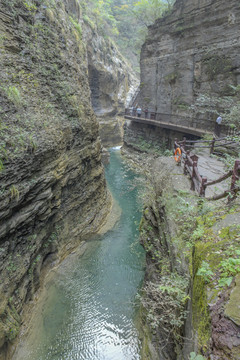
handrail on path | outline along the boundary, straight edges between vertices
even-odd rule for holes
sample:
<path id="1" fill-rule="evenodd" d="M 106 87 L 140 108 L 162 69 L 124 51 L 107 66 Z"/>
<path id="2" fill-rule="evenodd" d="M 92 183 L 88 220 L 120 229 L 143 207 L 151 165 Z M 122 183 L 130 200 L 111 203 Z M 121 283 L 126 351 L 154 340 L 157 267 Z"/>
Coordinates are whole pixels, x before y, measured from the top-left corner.
<path id="1" fill-rule="evenodd" d="M 227 136 L 220 138 L 216 138 L 214 135 L 212 139 L 206 140 L 201 139 L 199 140 L 186 140 L 185 136 L 183 140 L 178 142 L 178 143 L 183 145 L 184 149 L 187 147 L 202 148 L 210 148 L 210 154 L 212 154 L 216 153 L 215 150 L 215 148 L 220 147 L 226 147 L 229 145 L 239 145 L 234 138 L 228 135 L 229 136 Z M 208 143 L 208 145 L 204 146 L 206 145 L 198 145 L 198 143 Z M 177 139 L 174 140 L 177 141 Z"/>
<path id="2" fill-rule="evenodd" d="M 204 119 L 197 119 L 193 117 L 178 114 L 162 113 L 152 111 L 146 108 L 145 109 L 141 109 L 141 113 L 138 113 L 136 108 L 130 107 L 125 109 L 125 116 L 130 117 L 134 120 L 140 119 L 148 121 L 149 120 L 153 120 L 163 124 L 174 125 L 179 126 L 183 128 L 201 129 L 207 132 L 207 131 L 212 132 L 216 132 L 216 123 L 214 120 Z M 235 130 L 227 125 L 223 124 L 221 126 L 221 133 L 228 135 L 234 135 Z"/>
<path id="3" fill-rule="evenodd" d="M 206 199 L 211 200 L 217 200 L 223 198 L 227 196 L 229 201 L 235 198 L 240 188 L 237 184 L 237 182 L 240 178 L 240 160 L 235 160 L 234 168 L 219 178 L 215 180 L 208 182 L 207 177 L 200 175 L 198 167 L 198 161 L 199 157 L 195 154 L 191 155 L 190 150 L 186 150 L 185 148 L 187 140 L 185 139 L 179 143 L 176 138 L 175 140 L 174 149 L 180 148 L 182 155 L 181 161 L 184 165 L 184 173 L 185 175 L 189 174 L 192 181 L 191 189 L 196 191 L 201 197 L 205 197 L 205 193 L 207 186 L 213 185 L 218 183 L 232 176 L 231 182 L 230 189 L 225 191 L 221 194 Z M 206 142 L 206 140 L 202 140 L 202 142 Z"/>
<path id="4" fill-rule="evenodd" d="M 195 147 L 210 148 L 210 154 L 213 154 L 216 147 L 219 147 L 236 144 L 234 140 L 228 137 L 236 135 L 236 130 L 232 129 L 228 126 L 223 124 L 220 131 L 228 136 L 220 138 L 213 137 L 211 140 L 187 140 L 184 137 L 184 140 L 179 142 L 175 139 L 174 149 L 180 148 L 182 155 L 179 159 L 177 155 L 176 160 L 180 165 L 183 161 L 184 167 L 184 174 L 189 174 L 192 181 L 192 190 L 196 190 L 201 197 L 205 197 L 206 187 L 218 183 L 232 176 L 230 188 L 229 190 L 225 191 L 221 194 L 207 199 L 209 200 L 217 200 L 228 196 L 229 201 L 235 198 L 240 190 L 240 186 L 237 185 L 237 182 L 240 178 L 240 160 L 236 160 L 233 169 L 216 180 L 209 182 L 207 181 L 207 177 L 200 175 L 198 167 L 198 156 L 190 153 L 190 150 L 186 150 L 186 147 L 192 147 L 191 143 L 196 143 Z M 125 108 L 125 115 L 127 119 L 136 120 L 140 118 L 143 120 L 153 120 L 160 123 L 181 127 L 185 129 L 187 128 L 203 129 L 201 130 L 216 132 L 216 122 L 211 120 L 201 119 L 197 119 L 177 114 L 170 114 L 154 112 L 146 108 L 140 111 L 133 107 Z M 197 145 L 197 143 L 208 143 L 211 145 Z M 221 143 L 217 144 L 215 143 L 224 140 L 226 140 L 224 144 Z M 217 132 L 219 136 L 219 127 Z"/>

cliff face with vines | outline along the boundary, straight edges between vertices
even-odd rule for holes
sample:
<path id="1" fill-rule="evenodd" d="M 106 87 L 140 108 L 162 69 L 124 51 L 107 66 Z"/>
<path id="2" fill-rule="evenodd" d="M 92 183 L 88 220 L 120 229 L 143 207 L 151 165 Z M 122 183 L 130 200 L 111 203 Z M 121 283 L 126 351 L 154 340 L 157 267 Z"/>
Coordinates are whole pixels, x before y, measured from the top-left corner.
<path id="1" fill-rule="evenodd" d="M 77 1 L 42 1 L 2 0 L 0 11 L 0 59 L 1 63 L 0 110 L 1 115 L 0 122 L 0 246 L 0 359 L 4 358 L 8 343 L 16 337 L 21 323 L 21 314 L 24 304 L 33 298 L 34 293 L 39 287 L 43 271 L 53 262 L 65 256 L 88 235 L 97 231 L 107 215 L 110 205 L 101 158 L 101 144 L 99 136 L 99 126 L 91 106 L 91 101 L 88 74 L 87 49 L 82 37 L 82 30 L 79 24 L 80 9 Z"/>

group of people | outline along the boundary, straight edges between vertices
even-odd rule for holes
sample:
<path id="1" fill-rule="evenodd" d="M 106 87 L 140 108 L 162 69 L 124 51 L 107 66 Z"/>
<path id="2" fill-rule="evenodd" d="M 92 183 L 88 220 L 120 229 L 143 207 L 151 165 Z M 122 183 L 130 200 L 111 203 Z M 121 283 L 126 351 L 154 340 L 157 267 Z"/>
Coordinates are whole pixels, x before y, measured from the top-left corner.
<path id="1" fill-rule="evenodd" d="M 130 107 L 129 109 L 130 111 L 130 115 L 135 116 L 137 115 L 137 117 L 141 117 L 142 113 L 142 108 L 139 106 L 135 107 Z M 145 119 L 146 118 L 148 117 L 148 111 L 149 113 L 147 106 L 143 111 L 145 115 Z"/>

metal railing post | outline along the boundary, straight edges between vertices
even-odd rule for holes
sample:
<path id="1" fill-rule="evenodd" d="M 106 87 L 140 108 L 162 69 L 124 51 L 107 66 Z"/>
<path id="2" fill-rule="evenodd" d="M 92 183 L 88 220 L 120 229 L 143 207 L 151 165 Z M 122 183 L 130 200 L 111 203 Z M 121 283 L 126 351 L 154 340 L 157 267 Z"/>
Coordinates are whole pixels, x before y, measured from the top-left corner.
<path id="1" fill-rule="evenodd" d="M 184 160 L 184 174 L 187 175 L 188 171 L 187 172 L 188 157 L 190 157 L 190 150 L 187 150 L 186 154 L 186 158 Z"/>
<path id="2" fill-rule="evenodd" d="M 210 154 L 213 154 L 214 148 L 215 143 L 216 139 L 214 136 L 211 143 Z"/>
<path id="3" fill-rule="evenodd" d="M 192 169 L 191 180 L 191 190 L 195 190 L 195 187 L 194 180 L 193 180 L 195 176 L 195 169 L 197 166 L 197 162 L 195 161 L 193 161 Z"/>
<path id="4" fill-rule="evenodd" d="M 240 160 L 236 160 L 235 163 L 233 170 L 231 182 L 230 193 L 232 195 L 229 195 L 228 200 L 229 201 L 233 200 L 236 196 L 235 191 L 236 185 L 236 181 L 239 180 L 240 176 Z"/>
<path id="5" fill-rule="evenodd" d="M 191 189 L 194 190 L 195 190 L 194 178 L 196 178 L 196 170 L 198 162 L 198 156 L 194 154 L 194 155 L 191 156 L 192 162 L 193 160 L 192 171 L 191 177 L 192 179 L 192 185 Z"/>
<path id="6" fill-rule="evenodd" d="M 200 189 L 200 196 L 205 197 L 205 193 L 207 180 L 207 177 L 202 177 L 202 181 Z"/>

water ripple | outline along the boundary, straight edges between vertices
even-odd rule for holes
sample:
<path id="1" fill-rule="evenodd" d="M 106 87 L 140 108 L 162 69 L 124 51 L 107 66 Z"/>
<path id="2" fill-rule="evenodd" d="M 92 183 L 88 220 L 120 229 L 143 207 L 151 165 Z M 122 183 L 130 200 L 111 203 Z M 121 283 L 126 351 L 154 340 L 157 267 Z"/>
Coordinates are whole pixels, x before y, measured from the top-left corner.
<path id="1" fill-rule="evenodd" d="M 137 311 L 135 297 L 143 277 L 144 253 L 136 239 L 137 235 L 137 228 L 135 221 L 141 219 L 138 211 L 137 192 L 133 175 L 126 167 L 121 165 L 119 151 L 115 149 L 111 155 L 111 165 L 107 166 L 106 173 L 111 190 L 122 209 L 122 215 L 116 227 L 103 236 L 91 240 L 83 256 L 70 257 L 63 262 L 51 283 L 47 284 L 47 297 L 36 312 L 38 316 L 31 327 L 31 333 L 21 348 L 17 350 L 14 360 L 140 360 L 140 344 L 134 320 Z"/>

